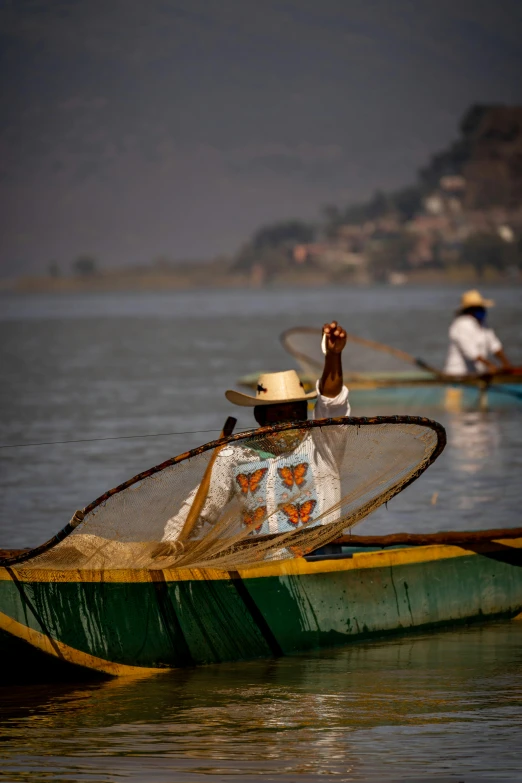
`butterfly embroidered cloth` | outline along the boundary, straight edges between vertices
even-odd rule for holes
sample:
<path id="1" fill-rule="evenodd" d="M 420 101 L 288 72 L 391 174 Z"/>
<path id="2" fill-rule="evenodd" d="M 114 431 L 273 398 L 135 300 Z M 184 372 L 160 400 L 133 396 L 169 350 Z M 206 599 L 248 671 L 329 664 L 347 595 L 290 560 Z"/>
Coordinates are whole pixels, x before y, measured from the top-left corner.
<path id="1" fill-rule="evenodd" d="M 337 512 L 327 512 L 340 501 L 340 481 L 337 466 L 344 448 L 344 441 L 334 429 L 320 437 L 310 430 L 297 446 L 285 454 L 275 454 L 265 450 L 258 444 L 231 444 L 220 451 L 212 470 L 209 492 L 194 533 L 197 537 L 217 521 L 225 508 L 233 499 L 238 505 L 238 524 L 254 525 L 252 534 L 285 532 L 314 521 L 321 524 L 329 524 Z M 315 419 L 350 416 L 348 389 L 344 387 L 336 398 L 328 398 L 318 394 L 314 415 Z M 162 541 L 174 541 L 179 536 L 197 491 L 197 486 L 184 501 L 178 513 L 168 519 Z"/>

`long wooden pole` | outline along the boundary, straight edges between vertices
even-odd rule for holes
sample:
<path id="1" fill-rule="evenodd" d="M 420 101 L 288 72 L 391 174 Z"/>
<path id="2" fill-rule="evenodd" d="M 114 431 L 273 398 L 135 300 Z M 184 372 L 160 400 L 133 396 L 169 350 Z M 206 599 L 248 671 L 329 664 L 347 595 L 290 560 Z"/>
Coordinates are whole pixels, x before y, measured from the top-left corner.
<path id="1" fill-rule="evenodd" d="M 405 545 L 409 546 L 444 545 L 455 545 L 466 544 L 470 545 L 505 539 L 522 538 L 522 528 L 502 528 L 477 531 L 452 531 L 422 534 L 410 533 L 399 533 L 380 536 L 369 536 L 343 535 L 329 543 L 353 546 L 388 546 Z"/>
<path id="2" fill-rule="evenodd" d="M 384 535 L 363 536 L 348 534 L 342 535 L 330 541 L 327 545 L 339 545 L 357 547 L 380 547 L 407 546 L 447 545 L 464 546 L 471 546 L 491 543 L 505 539 L 515 539 L 522 538 L 522 528 L 501 528 L 478 531 L 452 531 L 422 534 L 408 533 L 400 533 Z M 256 536 L 255 540 L 249 539 L 241 542 L 240 546 L 248 547 L 275 539 L 279 534 L 268 534 L 261 536 Z M 522 558 L 522 549 L 518 549 L 520 553 Z"/>
<path id="3" fill-rule="evenodd" d="M 177 542 L 184 542 L 190 535 L 200 515 L 206 501 L 210 487 L 211 475 L 214 464 L 217 457 L 223 446 L 218 446 L 213 452 L 210 458 L 198 488 Z M 228 417 L 219 438 L 223 439 L 231 435 L 238 420 L 233 417 Z"/>

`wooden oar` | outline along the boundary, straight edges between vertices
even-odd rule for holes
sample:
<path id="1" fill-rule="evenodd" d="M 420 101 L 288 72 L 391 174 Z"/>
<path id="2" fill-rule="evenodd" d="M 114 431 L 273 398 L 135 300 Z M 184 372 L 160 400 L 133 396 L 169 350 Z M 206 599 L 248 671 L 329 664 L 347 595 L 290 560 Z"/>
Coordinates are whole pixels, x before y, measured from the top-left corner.
<path id="1" fill-rule="evenodd" d="M 210 486 L 211 475 L 213 466 L 217 457 L 223 446 L 219 446 L 213 451 L 197 490 L 192 504 L 180 534 L 178 538 L 173 542 L 165 541 L 158 544 L 151 553 L 151 557 L 155 559 L 169 557 L 184 547 L 179 546 L 188 538 L 194 527 L 200 515 L 206 500 Z M 231 435 L 238 420 L 233 417 L 228 417 L 225 423 L 219 439 L 223 439 Z"/>
<path id="2" fill-rule="evenodd" d="M 411 533 L 400 533 L 384 535 L 362 536 L 351 534 L 345 534 L 338 536 L 320 547 L 332 544 L 354 546 L 378 546 L 383 547 L 400 545 L 409 546 L 424 546 L 437 544 L 444 545 L 475 545 L 505 539 L 522 538 L 522 527 L 516 528 L 498 528 L 479 531 L 452 531 L 421 534 Z M 255 539 L 248 538 L 235 544 L 238 549 L 243 549 L 272 541 L 282 534 L 274 533 L 256 536 Z"/>
<path id="3" fill-rule="evenodd" d="M 417 366 L 434 374 L 446 383 L 456 383 L 460 385 L 477 385 L 484 391 L 491 391 L 510 396 L 516 399 L 522 400 L 522 392 L 517 390 L 504 388 L 500 385 L 492 383 L 496 373 L 489 373 L 460 377 L 451 376 L 433 368 L 421 359 L 415 359 L 411 357 Z M 519 376 L 522 372 L 522 368 L 516 367 L 509 370 L 499 370 L 499 374 Z"/>
<path id="4" fill-rule="evenodd" d="M 485 406 L 487 404 L 484 392 L 491 391 L 509 396 L 522 401 L 522 392 L 517 390 L 504 388 L 500 385 L 491 382 L 495 377 L 495 373 L 487 373 L 480 375 L 476 375 L 457 377 L 446 374 L 430 365 L 420 358 L 416 358 L 402 351 L 390 347 L 389 353 L 405 360 L 424 370 L 433 374 L 438 378 L 445 383 L 464 385 L 478 385 L 484 400 Z M 512 375 L 518 375 L 522 374 L 522 368 L 518 367 L 514 367 L 509 370 L 499 370 L 499 374 Z M 387 347 L 382 343 L 381 350 Z"/>
<path id="5" fill-rule="evenodd" d="M 200 515 L 206 501 L 210 487 L 211 474 L 216 459 L 223 446 L 218 446 L 213 452 L 210 458 L 196 493 L 191 507 L 189 511 L 181 532 L 177 540 L 178 543 L 183 543 L 190 535 Z M 221 433 L 220 439 L 224 439 L 231 435 L 238 420 L 233 417 L 228 417 Z"/>
<path id="6" fill-rule="evenodd" d="M 522 538 L 522 528 L 503 528 L 478 531 L 452 531 L 422 534 L 408 533 L 400 533 L 381 536 L 372 536 L 342 535 L 329 543 L 352 546 L 390 546 L 405 545 L 409 546 L 444 545 L 474 545 L 506 539 Z"/>

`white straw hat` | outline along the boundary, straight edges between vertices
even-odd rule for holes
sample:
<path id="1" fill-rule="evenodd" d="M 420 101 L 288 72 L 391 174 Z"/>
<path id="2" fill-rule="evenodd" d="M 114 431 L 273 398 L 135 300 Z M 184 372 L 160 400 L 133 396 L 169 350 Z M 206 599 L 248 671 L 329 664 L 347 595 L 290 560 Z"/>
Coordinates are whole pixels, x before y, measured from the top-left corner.
<path id="1" fill-rule="evenodd" d="M 305 393 L 304 388 L 295 370 L 290 370 L 281 372 L 262 374 L 258 380 L 256 396 L 250 395 L 233 390 L 227 390 L 224 395 L 233 404 L 246 407 L 251 407 L 265 405 L 273 405 L 311 399 L 317 396 L 316 391 Z"/>
<path id="2" fill-rule="evenodd" d="M 475 289 L 462 293 L 460 307 L 461 310 L 473 307 L 479 307 L 488 308 L 494 306 L 494 300 L 483 298 L 479 291 Z"/>

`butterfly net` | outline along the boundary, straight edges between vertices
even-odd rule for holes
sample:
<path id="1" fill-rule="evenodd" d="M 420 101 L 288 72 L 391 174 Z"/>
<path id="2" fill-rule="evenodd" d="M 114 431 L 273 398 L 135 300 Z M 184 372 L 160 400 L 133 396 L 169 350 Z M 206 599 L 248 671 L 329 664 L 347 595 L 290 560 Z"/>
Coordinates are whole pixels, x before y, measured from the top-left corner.
<path id="1" fill-rule="evenodd" d="M 344 380 L 353 387 L 362 384 L 392 385 L 397 383 L 406 384 L 410 382 L 428 381 L 433 379 L 433 374 L 413 367 L 411 357 L 399 350 L 352 334 L 347 334 L 347 342 L 343 354 Z M 295 327 L 281 334 L 281 342 L 286 351 L 296 359 L 304 374 L 307 388 L 313 385 L 321 373 L 324 365 L 324 355 L 322 349 L 322 330 L 314 327 Z"/>
<path id="2" fill-rule="evenodd" d="M 159 569 L 174 567 L 233 569 L 304 555 L 335 539 L 418 477 L 442 450 L 445 440 L 443 427 L 432 421 L 414 417 L 378 417 L 374 419 L 345 418 L 277 425 L 216 441 L 168 461 L 137 476 L 102 496 L 78 513 L 57 537 L 24 556 L 23 568 L 80 569 L 132 568 Z"/>

